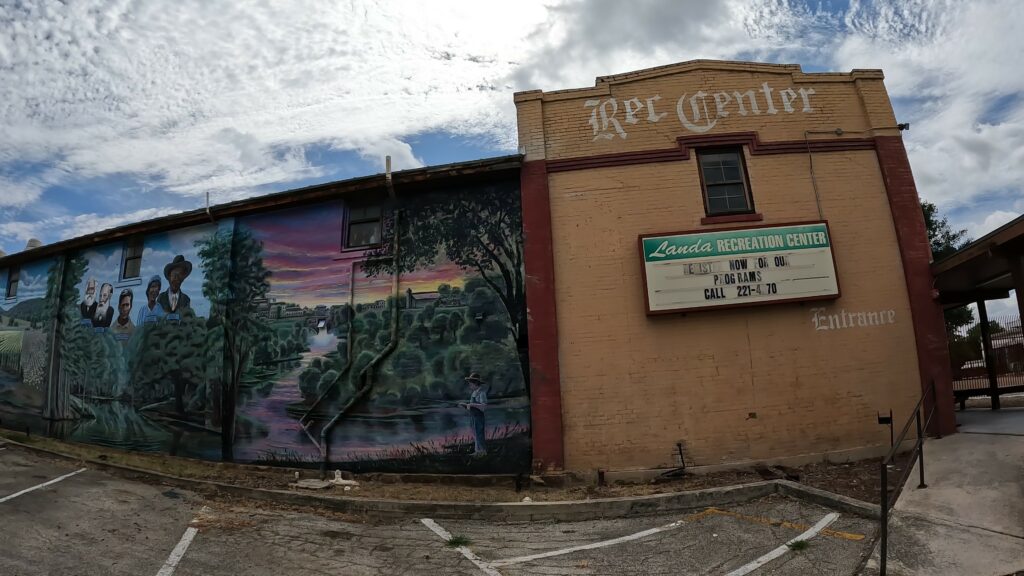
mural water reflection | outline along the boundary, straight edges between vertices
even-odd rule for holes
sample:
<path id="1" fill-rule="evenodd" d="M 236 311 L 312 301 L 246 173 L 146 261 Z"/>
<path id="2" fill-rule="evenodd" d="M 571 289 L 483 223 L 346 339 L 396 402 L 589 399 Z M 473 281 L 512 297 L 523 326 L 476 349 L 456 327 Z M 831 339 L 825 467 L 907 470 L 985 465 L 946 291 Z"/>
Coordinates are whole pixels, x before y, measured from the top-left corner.
<path id="1" fill-rule="evenodd" d="M 531 453 L 526 311 L 519 195 L 514 181 L 405 196 L 397 212 L 378 207 L 352 207 L 338 201 L 254 214 L 85 248 L 0 273 L 0 286 L 17 273 L 19 295 L 0 304 L 0 424 L 9 428 L 29 427 L 65 439 L 114 448 L 218 460 L 315 467 L 329 454 L 328 466 L 355 470 L 460 473 L 522 472 L 530 468 Z"/>

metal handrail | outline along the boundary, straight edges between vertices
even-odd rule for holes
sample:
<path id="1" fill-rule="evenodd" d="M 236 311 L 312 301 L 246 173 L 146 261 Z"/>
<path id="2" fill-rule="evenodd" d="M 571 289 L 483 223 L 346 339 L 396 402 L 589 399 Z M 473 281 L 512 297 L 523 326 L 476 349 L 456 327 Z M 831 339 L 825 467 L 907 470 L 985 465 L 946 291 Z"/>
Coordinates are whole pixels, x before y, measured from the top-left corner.
<path id="1" fill-rule="evenodd" d="M 893 442 L 889 452 L 881 462 L 880 467 L 881 486 L 880 491 L 880 576 L 886 576 L 888 533 L 888 526 L 890 502 L 888 490 L 888 468 L 905 440 L 912 422 L 916 423 L 917 438 L 909 460 L 912 461 L 916 457 L 918 461 L 919 477 L 919 489 L 927 488 L 925 481 L 923 448 L 924 442 L 924 432 L 929 426 L 936 410 L 937 404 L 934 379 L 930 385 L 932 404 L 923 424 L 921 416 L 923 403 L 927 395 L 927 391 L 923 392 L 914 409 L 913 415 L 908 419 L 897 439 Z M 902 472 L 894 490 L 892 501 L 896 500 L 913 467 L 909 464 Z"/>

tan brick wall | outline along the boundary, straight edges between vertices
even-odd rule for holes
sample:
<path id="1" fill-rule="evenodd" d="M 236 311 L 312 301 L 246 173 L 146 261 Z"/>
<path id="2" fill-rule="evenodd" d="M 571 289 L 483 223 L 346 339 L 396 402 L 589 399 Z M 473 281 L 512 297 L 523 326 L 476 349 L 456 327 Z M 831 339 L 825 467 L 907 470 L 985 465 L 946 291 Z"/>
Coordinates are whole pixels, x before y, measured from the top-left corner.
<path id="1" fill-rule="evenodd" d="M 876 423 L 876 412 L 894 411 L 899 421 L 906 417 L 920 393 L 916 349 L 905 282 L 887 198 L 874 151 L 815 153 L 814 165 L 823 216 L 830 224 L 842 298 L 824 303 L 787 304 L 654 317 L 645 316 L 638 234 L 721 227 L 700 225 L 704 212 L 695 160 L 591 169 L 549 174 L 554 251 L 566 469 L 674 466 L 675 442 L 685 442 L 689 462 L 711 464 L 825 452 L 888 443 L 888 430 Z M 814 113 L 724 117 L 708 134 L 757 130 L 762 141 L 802 139 L 806 130 L 889 128 L 895 123 L 879 73 L 808 75 L 762 67 L 684 65 L 666 75 L 614 79 L 593 89 L 544 95 L 542 111 L 535 93 L 520 103 L 520 134 L 534 134 L 530 147 L 536 152 L 538 123 L 542 123 L 547 160 L 672 147 L 677 136 L 689 135 L 668 105 L 683 92 L 738 89 L 767 81 L 774 86 L 814 86 Z M 755 205 L 767 224 L 819 219 L 807 154 L 748 155 L 747 164 Z M 595 141 L 581 103 L 598 92 L 630 95 L 661 94 L 668 114 L 658 122 L 630 124 L 627 138 Z M 824 331 L 815 330 L 812 308 L 823 307 L 830 313 L 894 310 L 895 324 Z"/>

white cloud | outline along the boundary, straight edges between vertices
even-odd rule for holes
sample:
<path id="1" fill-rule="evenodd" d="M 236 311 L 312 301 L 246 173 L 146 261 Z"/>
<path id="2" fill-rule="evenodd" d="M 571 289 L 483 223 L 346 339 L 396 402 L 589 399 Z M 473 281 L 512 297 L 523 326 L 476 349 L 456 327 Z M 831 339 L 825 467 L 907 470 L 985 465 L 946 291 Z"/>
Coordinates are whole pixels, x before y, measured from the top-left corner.
<path id="1" fill-rule="evenodd" d="M 123 225 L 159 217 L 178 212 L 175 208 L 160 207 L 158 208 L 149 208 L 121 214 L 87 214 L 55 216 L 35 221 L 14 221 L 0 222 L 0 239 L 24 241 L 33 238 L 39 238 L 48 243 L 53 241 L 80 236 Z"/>
<path id="2" fill-rule="evenodd" d="M 0 176 L 0 206 L 24 206 L 35 201 L 41 196 L 44 187 L 37 182 L 29 181 L 16 181 L 6 177 Z"/>
<path id="3" fill-rule="evenodd" d="M 0 238 L 24 239 L 31 235 L 68 237 L 149 216 L 145 210 L 118 215 L 53 216 L 54 199 L 40 197 L 45 190 L 70 179 L 127 175 L 146 189 L 159 188 L 194 199 L 210 191 L 218 203 L 328 173 L 309 156 L 311 146 L 353 152 L 383 168 L 383 156 L 392 155 L 395 170 L 423 165 L 408 143 L 415 134 L 440 130 L 512 150 L 516 147 L 512 90 L 540 88 L 549 90 L 592 85 L 594 77 L 698 58 L 737 58 L 799 63 L 818 69 L 884 68 L 900 120 L 913 124 L 904 134 L 921 195 L 949 213 L 953 226 L 982 230 L 989 215 L 971 209 L 997 192 L 1008 199 L 1002 211 L 1024 207 L 1024 76 L 1018 72 L 1024 57 L 1024 4 L 1015 0 L 851 1 L 849 8 L 799 0 L 654 0 L 630 3 L 613 0 L 489 3 L 485 8 L 458 2 L 328 3 L 306 0 L 253 3 L 141 0 L 38 1 L 0 4 L 0 204 L 4 210 Z M 17 215 L 27 207 L 43 213 L 48 202 L 50 214 L 35 222 Z M 44 165 L 43 173 L 25 178 L 13 176 L 25 165 Z"/>
<path id="4" fill-rule="evenodd" d="M 911 121 L 911 130 L 904 135 L 921 196 L 936 203 L 942 211 L 971 206 L 980 198 L 998 191 L 1018 199 L 1024 198 L 1024 103 L 1024 76 L 1016 72 L 1024 56 L 1024 36 L 1019 25 L 1024 19 L 1024 5 L 1014 0 L 992 0 L 983 2 L 917 2 L 864 4 L 854 3 L 847 18 L 851 31 L 838 45 L 835 62 L 839 68 L 880 67 L 886 72 L 886 84 L 892 97 L 908 99 L 897 110 L 901 121 Z M 976 234 L 981 223 L 951 220 L 959 227 L 969 227 Z"/>
<path id="5" fill-rule="evenodd" d="M 0 163 L 59 159 L 67 170 L 84 177 L 119 173 L 142 174 L 183 195 L 199 195 L 208 190 L 234 197 L 255 187 L 319 175 L 304 157 L 303 148 L 315 143 L 372 157 L 392 151 L 398 165 L 410 168 L 419 164 L 401 138 L 426 130 L 450 130 L 485 136 L 512 149 L 515 124 L 506 105 L 495 118 L 494 90 L 510 100 L 509 88 L 499 82 L 511 71 L 523 35 L 545 16 L 541 6 L 489 6 L 487 11 L 452 2 L 325 3 L 308 0 L 255 4 L 145 0 L 139 2 L 90 0 L 72 3 L 45 1 L 0 6 L 0 22 L 6 22 L 0 44 Z M 23 190 L 17 197 L 21 205 L 39 197 Z"/>
<path id="6" fill-rule="evenodd" d="M 968 223 L 967 226 L 968 236 L 973 239 L 979 238 L 1022 215 L 1017 212 L 1002 210 L 997 210 L 986 215 L 980 221 Z"/>

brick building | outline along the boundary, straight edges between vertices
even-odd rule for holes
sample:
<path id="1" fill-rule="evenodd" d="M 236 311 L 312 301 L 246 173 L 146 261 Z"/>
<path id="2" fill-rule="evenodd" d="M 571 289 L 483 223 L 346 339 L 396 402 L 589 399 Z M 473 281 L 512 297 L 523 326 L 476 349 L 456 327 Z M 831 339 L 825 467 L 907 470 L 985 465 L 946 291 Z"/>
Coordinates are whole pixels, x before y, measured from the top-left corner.
<path id="1" fill-rule="evenodd" d="M 551 289 L 551 298 L 530 298 L 531 337 L 550 339 L 548 347 L 532 349 L 533 371 L 559 375 L 560 394 L 534 389 L 534 453 L 561 455 L 570 470 L 650 468 L 678 465 L 681 446 L 688 466 L 772 459 L 857 458 L 888 449 L 889 432 L 875 417 L 890 410 L 902 422 L 933 380 L 942 398 L 949 394 L 949 371 L 941 311 L 931 293 L 930 255 L 918 199 L 902 139 L 879 70 L 855 70 L 849 73 L 803 73 L 799 66 L 695 61 L 599 78 L 591 88 L 515 94 L 521 152 L 525 153 L 522 181 L 528 278 Z M 941 402 L 935 426 L 947 433 L 954 429 L 951 403 Z M 545 444 L 544 433 L 559 412 L 562 445 Z M 547 254 L 528 240 L 549 234 L 553 251 Z"/>
<path id="2" fill-rule="evenodd" d="M 537 468 L 574 470 L 654 468 L 714 464 L 778 459 L 857 458 L 887 449 L 888 432 L 875 418 L 891 409 L 900 422 L 933 381 L 942 399 L 934 426 L 945 434 L 954 431 L 949 368 L 941 311 L 933 298 L 928 241 L 907 157 L 879 70 L 804 74 L 798 66 L 698 61 L 600 78 L 593 88 L 516 94 L 521 155 L 354 178 L 169 216 L 0 256 L 0 418 L 5 426 L 41 431 L 64 439 L 201 458 L 357 470 L 469 473 L 518 473 Z M 461 407 L 478 384 L 487 388 L 486 414 Z"/>

